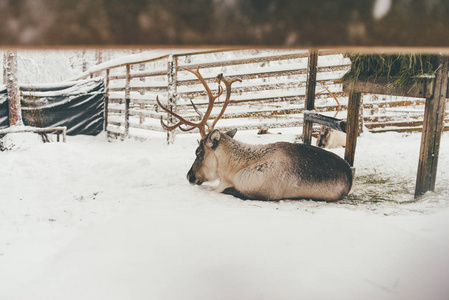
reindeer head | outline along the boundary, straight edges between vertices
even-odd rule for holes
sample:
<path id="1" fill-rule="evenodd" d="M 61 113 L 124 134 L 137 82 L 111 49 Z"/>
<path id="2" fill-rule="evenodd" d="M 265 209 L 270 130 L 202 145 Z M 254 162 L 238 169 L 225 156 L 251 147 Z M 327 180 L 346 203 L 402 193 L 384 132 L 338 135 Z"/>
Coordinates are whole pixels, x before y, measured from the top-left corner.
<path id="1" fill-rule="evenodd" d="M 316 145 L 317 146 L 321 148 L 325 148 L 329 143 L 330 138 L 332 131 L 331 129 L 325 126 L 320 126 L 320 130 Z"/>
<path id="2" fill-rule="evenodd" d="M 201 184 L 207 181 L 212 181 L 218 178 L 217 169 L 217 159 L 214 152 L 223 135 L 218 130 L 214 130 L 215 125 L 223 115 L 230 101 L 232 83 L 237 81 L 242 82 L 237 78 L 229 80 L 224 77 L 222 73 L 218 75 L 215 80 L 221 88 L 221 81 L 225 84 L 226 90 L 226 96 L 221 111 L 214 120 L 212 124 L 208 122 L 216 99 L 223 94 L 223 87 L 217 95 L 213 95 L 205 80 L 198 70 L 185 69 L 196 76 L 200 81 L 206 90 L 209 100 L 208 106 L 205 113 L 200 112 L 192 101 L 191 102 L 193 107 L 200 117 L 200 121 L 196 123 L 185 119 L 176 113 L 163 106 L 157 98 L 156 99 L 159 106 L 165 111 L 177 118 L 179 122 L 172 126 L 169 126 L 163 122 L 163 118 L 161 116 L 161 124 L 164 129 L 171 130 L 178 128 L 184 131 L 189 131 L 197 127 L 202 138 L 196 151 L 196 158 L 190 170 L 187 175 L 187 179 L 193 184 Z M 225 133 L 230 137 L 235 136 L 236 130 Z M 182 127 L 186 125 L 189 127 Z"/>
<path id="3" fill-rule="evenodd" d="M 196 158 L 192 166 L 187 175 L 187 178 L 191 184 L 196 184 L 200 185 L 204 182 L 213 181 L 218 179 L 218 160 L 215 151 L 219 146 L 223 139 L 229 138 L 233 138 L 237 131 L 237 129 L 222 134 L 219 130 L 215 130 L 207 134 L 207 136 L 199 142 L 199 145 L 195 152 Z"/>

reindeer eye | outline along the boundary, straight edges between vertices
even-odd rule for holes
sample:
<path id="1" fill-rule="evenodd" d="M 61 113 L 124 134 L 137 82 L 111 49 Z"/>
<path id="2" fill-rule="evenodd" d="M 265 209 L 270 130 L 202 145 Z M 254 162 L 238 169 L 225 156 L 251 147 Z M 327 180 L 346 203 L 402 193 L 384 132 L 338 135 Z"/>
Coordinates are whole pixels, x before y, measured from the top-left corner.
<path id="1" fill-rule="evenodd" d="M 204 155 L 204 152 L 199 149 L 199 150 L 196 151 L 196 154 L 197 158 L 202 159 Z"/>

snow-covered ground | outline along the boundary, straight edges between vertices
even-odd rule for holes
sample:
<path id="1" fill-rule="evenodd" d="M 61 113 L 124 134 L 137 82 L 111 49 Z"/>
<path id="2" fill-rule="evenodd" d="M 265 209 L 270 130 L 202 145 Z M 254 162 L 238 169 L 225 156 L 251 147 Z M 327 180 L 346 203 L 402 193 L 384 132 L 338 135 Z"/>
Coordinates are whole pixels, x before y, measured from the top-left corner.
<path id="1" fill-rule="evenodd" d="M 190 186 L 185 176 L 194 158 L 197 134 L 178 136 L 174 145 L 167 146 L 163 134 L 143 143 L 131 140 L 108 142 L 104 136 L 93 137 L 79 136 L 67 138 L 67 143 L 41 144 L 36 136 L 29 134 L 16 134 L 11 141 L 17 145 L 10 151 L 0 152 L 0 299 L 63 299 L 104 300 L 121 299 L 365 299 L 449 299 L 449 134 L 443 134 L 436 191 L 414 201 L 413 196 L 421 134 L 365 134 L 359 139 L 356 157 L 357 183 L 353 193 L 347 199 L 334 203 L 307 201 L 283 201 L 277 202 L 245 201 L 211 191 L 212 185 Z M 295 133 L 284 129 L 282 136 L 277 134 L 258 136 L 253 132 L 239 132 L 235 138 L 253 143 L 266 143 L 279 140 L 294 141 Z M 343 149 L 336 149 L 336 154 L 343 155 Z"/>

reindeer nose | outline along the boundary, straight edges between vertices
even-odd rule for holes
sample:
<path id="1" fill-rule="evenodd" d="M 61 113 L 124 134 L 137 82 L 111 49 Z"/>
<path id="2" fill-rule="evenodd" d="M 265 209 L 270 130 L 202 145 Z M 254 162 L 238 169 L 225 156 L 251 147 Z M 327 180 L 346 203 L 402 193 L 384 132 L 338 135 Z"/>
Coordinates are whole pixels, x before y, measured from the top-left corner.
<path id="1" fill-rule="evenodd" d="M 187 175 L 187 177 L 188 181 L 192 184 L 194 184 L 196 180 L 196 178 L 192 170 L 193 169 L 190 169 Z"/>
<path id="2" fill-rule="evenodd" d="M 194 174 L 194 173 L 191 168 L 191 171 L 190 169 L 187 175 L 187 178 L 190 183 L 193 184 L 201 185 L 202 183 L 202 182 L 198 180 Z"/>

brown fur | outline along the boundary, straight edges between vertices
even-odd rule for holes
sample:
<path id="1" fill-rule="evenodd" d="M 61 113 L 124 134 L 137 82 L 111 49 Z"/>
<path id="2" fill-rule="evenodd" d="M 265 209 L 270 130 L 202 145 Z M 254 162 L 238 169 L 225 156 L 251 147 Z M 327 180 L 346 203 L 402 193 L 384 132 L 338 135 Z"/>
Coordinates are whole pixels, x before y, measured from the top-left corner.
<path id="1" fill-rule="evenodd" d="M 349 193 L 352 183 L 352 172 L 350 166 L 341 158 L 335 154 L 319 148 L 302 144 L 295 144 L 282 142 L 265 145 L 249 145 L 233 139 L 236 131 L 228 132 L 224 134 L 215 129 L 201 141 L 196 153 L 197 157 L 187 176 L 188 180 L 193 184 L 200 184 L 207 181 L 220 180 L 217 191 L 228 193 L 247 199 L 271 200 L 290 199 L 310 199 L 330 201 L 341 199 Z"/>

